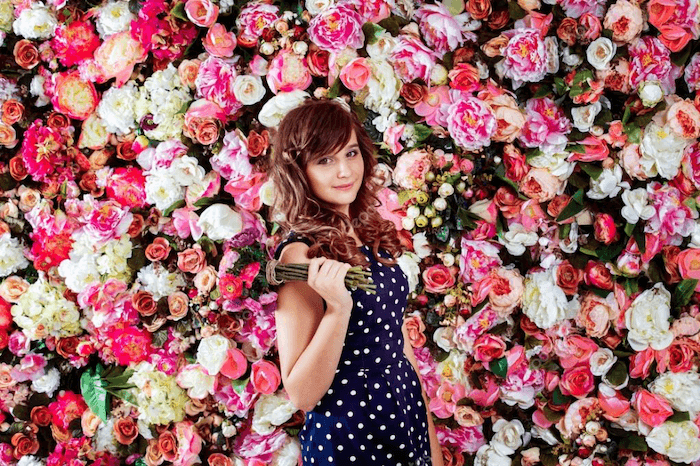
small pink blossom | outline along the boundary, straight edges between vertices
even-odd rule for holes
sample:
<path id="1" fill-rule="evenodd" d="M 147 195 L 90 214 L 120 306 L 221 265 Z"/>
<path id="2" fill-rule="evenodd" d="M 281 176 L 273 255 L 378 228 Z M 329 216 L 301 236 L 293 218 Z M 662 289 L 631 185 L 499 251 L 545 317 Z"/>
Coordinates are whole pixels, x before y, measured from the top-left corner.
<path id="1" fill-rule="evenodd" d="M 448 86 L 434 86 L 428 89 L 421 100 L 414 108 L 415 113 L 425 118 L 425 122 L 431 126 L 447 126 L 447 109 L 451 104 L 450 95 Z M 444 111 L 442 110 L 444 105 Z"/>
<path id="2" fill-rule="evenodd" d="M 438 417 L 444 419 L 449 418 L 453 415 L 457 405 L 457 402 L 466 396 L 466 392 L 465 388 L 462 384 L 458 383 L 453 384 L 445 380 L 443 381 L 437 390 L 436 396 L 430 399 L 429 410 Z"/>

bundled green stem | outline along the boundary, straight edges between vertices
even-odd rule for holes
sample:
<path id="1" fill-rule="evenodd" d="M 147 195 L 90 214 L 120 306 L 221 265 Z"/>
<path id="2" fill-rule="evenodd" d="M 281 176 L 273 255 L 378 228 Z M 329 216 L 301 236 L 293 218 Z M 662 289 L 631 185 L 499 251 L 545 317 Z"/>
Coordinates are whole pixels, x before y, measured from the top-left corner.
<path id="1" fill-rule="evenodd" d="M 266 271 L 267 281 L 273 285 L 279 285 L 287 281 L 299 280 L 305 282 L 308 278 L 308 264 L 281 264 L 276 259 L 267 263 Z M 360 289 L 370 294 L 376 294 L 376 287 L 373 283 L 370 271 L 365 271 L 359 266 L 354 266 L 349 269 L 345 277 L 345 286 L 350 290 Z"/>

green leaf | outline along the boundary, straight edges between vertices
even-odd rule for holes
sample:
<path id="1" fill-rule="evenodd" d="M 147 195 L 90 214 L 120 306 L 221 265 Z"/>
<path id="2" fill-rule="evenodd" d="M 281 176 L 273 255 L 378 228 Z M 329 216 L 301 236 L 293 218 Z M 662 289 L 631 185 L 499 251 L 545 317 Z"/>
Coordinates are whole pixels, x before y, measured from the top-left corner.
<path id="1" fill-rule="evenodd" d="M 671 59 L 674 64 L 678 66 L 682 66 L 686 65 L 690 56 L 693 47 L 689 44 L 683 49 L 675 53 L 671 53 Z"/>
<path id="2" fill-rule="evenodd" d="M 625 280 L 624 287 L 625 285 L 625 290 L 628 296 L 631 296 L 639 292 L 639 287 L 638 283 L 636 279 L 628 278 Z"/>
<path id="3" fill-rule="evenodd" d="M 584 172 L 588 174 L 592 179 L 597 180 L 603 172 L 603 168 L 598 166 L 591 163 L 585 163 L 579 162 L 578 164 Z"/>
<path id="4" fill-rule="evenodd" d="M 107 423 L 107 413 L 108 395 L 101 377 L 102 366 L 98 364 L 97 366 L 87 370 L 81 375 L 80 382 L 81 393 L 87 405 L 103 422 Z"/>
<path id="5" fill-rule="evenodd" d="M 627 135 L 629 143 L 638 144 L 641 142 L 641 130 L 639 126 L 631 122 L 630 124 L 623 126 L 623 132 Z"/>
<path id="6" fill-rule="evenodd" d="M 8 191 L 14 188 L 18 183 L 11 175 L 9 172 L 0 175 L 0 190 L 4 191 Z"/>
<path id="7" fill-rule="evenodd" d="M 629 434 L 620 440 L 619 448 L 626 449 L 634 451 L 645 452 L 649 449 L 644 438 L 633 434 Z"/>
<path id="8" fill-rule="evenodd" d="M 432 130 L 429 126 L 422 124 L 414 124 L 414 135 L 418 143 L 422 142 L 432 134 Z"/>
<path id="9" fill-rule="evenodd" d="M 507 357 L 503 357 L 498 359 L 491 361 L 489 365 L 490 370 L 497 376 L 502 377 L 500 378 L 505 378 L 507 374 L 508 366 Z"/>
<path id="10" fill-rule="evenodd" d="M 625 242 L 618 242 L 605 247 L 598 250 L 598 256 L 601 261 L 606 262 L 612 261 L 614 259 L 621 253 L 625 246 Z"/>
<path id="11" fill-rule="evenodd" d="M 556 411 L 552 410 L 549 406 L 545 405 L 544 404 L 543 411 L 546 419 L 551 422 L 557 422 L 564 416 L 564 412 L 560 411 Z"/>
<path id="12" fill-rule="evenodd" d="M 568 204 L 562 211 L 556 219 L 557 223 L 563 221 L 574 216 L 580 212 L 584 209 L 583 202 L 583 190 L 579 189 L 572 197 Z"/>
<path id="13" fill-rule="evenodd" d="M 477 225 L 473 219 L 472 220 L 469 210 L 465 209 L 460 206 L 457 211 L 458 230 L 462 230 L 467 229 L 471 230 L 476 229 Z"/>
<path id="14" fill-rule="evenodd" d="M 494 173 L 498 178 L 505 182 L 512 187 L 518 192 L 520 191 L 518 184 L 508 178 L 505 174 L 505 168 L 504 164 L 500 164 L 496 169 Z"/>
<path id="15" fill-rule="evenodd" d="M 185 200 L 178 200 L 165 209 L 162 214 L 165 218 L 171 215 L 173 211 L 186 205 Z"/>
<path id="16" fill-rule="evenodd" d="M 621 122 L 624 128 L 624 126 L 626 126 L 629 121 L 631 114 L 631 107 L 629 106 L 628 105 L 625 109 Z"/>
<path id="17" fill-rule="evenodd" d="M 581 144 L 575 144 L 570 146 L 565 149 L 569 152 L 571 152 L 583 154 L 585 153 L 585 146 Z"/>
<path id="18" fill-rule="evenodd" d="M 212 205 L 216 200 L 216 198 L 210 197 L 205 197 L 196 201 L 193 205 L 198 208 L 205 207 Z"/>
<path id="19" fill-rule="evenodd" d="M 518 20 L 524 18 L 526 15 L 526 11 L 521 8 L 517 3 L 518 2 L 508 2 L 508 6 L 509 14 L 510 18 L 517 21 Z"/>
<path id="20" fill-rule="evenodd" d="M 540 149 L 536 148 L 526 153 L 526 160 L 528 163 L 533 159 L 540 156 L 544 155 L 544 154 Z"/>
<path id="21" fill-rule="evenodd" d="M 540 460 L 544 466 L 555 466 L 559 465 L 559 461 L 557 456 L 552 454 L 545 453 L 540 455 Z"/>
<path id="22" fill-rule="evenodd" d="M 534 94 L 532 98 L 539 98 L 547 96 L 553 93 L 552 88 L 549 84 L 541 84 L 537 90 Z"/>
<path id="23" fill-rule="evenodd" d="M 242 394 L 246 387 L 249 381 L 249 377 L 245 379 L 241 379 L 233 380 L 231 382 L 232 387 L 237 394 Z"/>
<path id="24" fill-rule="evenodd" d="M 595 287 L 590 287 L 591 291 L 598 296 L 605 298 L 613 291 L 611 290 L 607 290 Z"/>
<path id="25" fill-rule="evenodd" d="M 340 90 L 341 82 L 340 78 L 338 77 L 333 84 L 329 89 L 327 95 L 328 99 L 332 99 L 336 97 L 340 94 Z"/>
<path id="26" fill-rule="evenodd" d="M 180 2 L 182 3 L 178 3 L 172 8 L 171 13 L 172 16 L 181 20 L 184 21 L 190 22 L 190 21 L 186 14 L 185 9 L 185 3 Z"/>
<path id="27" fill-rule="evenodd" d="M 605 377 L 613 386 L 619 386 L 623 384 L 628 377 L 628 370 L 626 364 L 619 359 L 607 373 Z"/>
<path id="28" fill-rule="evenodd" d="M 565 82 L 562 78 L 558 77 L 554 78 L 555 91 L 558 95 L 562 95 L 568 91 L 569 89 Z"/>
<path id="29" fill-rule="evenodd" d="M 636 224 L 633 224 L 627 223 L 624 229 L 625 234 L 629 237 L 631 237 Z"/>
<path id="30" fill-rule="evenodd" d="M 674 411 L 674 414 L 665 421 L 670 422 L 682 422 L 690 420 L 690 416 L 688 412 L 684 412 Z"/>
<path id="31" fill-rule="evenodd" d="M 560 406 L 568 403 L 570 399 L 570 397 L 563 395 L 559 387 L 557 386 L 554 390 L 552 394 L 552 401 L 555 405 L 559 405 Z"/>
<path id="32" fill-rule="evenodd" d="M 643 227 L 638 224 L 637 223 L 638 227 L 633 230 L 633 236 L 638 245 L 639 251 L 643 254 L 646 248 L 646 242 L 645 235 L 643 231 Z"/>
<path id="33" fill-rule="evenodd" d="M 577 72 L 573 80 L 573 85 L 577 85 L 588 80 L 589 79 L 593 79 L 594 77 L 592 71 L 587 69 L 583 69 L 583 70 Z"/>
<path id="34" fill-rule="evenodd" d="M 697 279 L 683 279 L 677 286 L 674 293 L 674 301 L 677 306 L 683 306 L 687 305 L 690 301 L 697 285 L 699 280 Z"/>
<path id="35" fill-rule="evenodd" d="M 367 22 L 362 27 L 363 32 L 366 38 L 366 44 L 369 45 L 376 43 L 380 35 L 386 31 L 384 28 L 375 23 Z"/>

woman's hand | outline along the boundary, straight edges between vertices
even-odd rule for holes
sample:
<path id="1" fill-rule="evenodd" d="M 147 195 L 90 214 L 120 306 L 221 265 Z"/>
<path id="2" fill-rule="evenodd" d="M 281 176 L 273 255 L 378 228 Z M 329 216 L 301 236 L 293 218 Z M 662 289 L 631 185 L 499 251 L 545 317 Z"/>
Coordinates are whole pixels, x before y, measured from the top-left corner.
<path id="1" fill-rule="evenodd" d="M 309 286 L 321 296 L 326 302 L 329 309 L 349 313 L 353 307 L 353 301 L 350 292 L 346 287 L 344 281 L 347 271 L 351 268 L 350 264 L 345 263 L 321 257 L 311 259 L 308 268 L 308 277 L 307 282 Z"/>

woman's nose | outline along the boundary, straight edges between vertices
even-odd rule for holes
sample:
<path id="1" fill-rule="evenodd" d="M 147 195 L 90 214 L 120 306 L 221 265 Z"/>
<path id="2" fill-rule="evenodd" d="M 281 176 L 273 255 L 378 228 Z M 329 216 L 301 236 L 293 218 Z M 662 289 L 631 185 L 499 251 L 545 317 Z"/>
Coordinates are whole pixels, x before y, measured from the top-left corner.
<path id="1" fill-rule="evenodd" d="M 346 176 L 350 175 L 351 171 L 349 161 L 345 160 L 341 160 L 339 164 L 337 165 L 338 169 L 337 174 L 340 177 L 346 177 Z"/>

